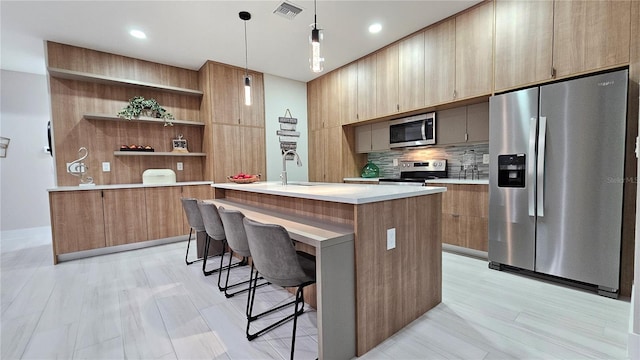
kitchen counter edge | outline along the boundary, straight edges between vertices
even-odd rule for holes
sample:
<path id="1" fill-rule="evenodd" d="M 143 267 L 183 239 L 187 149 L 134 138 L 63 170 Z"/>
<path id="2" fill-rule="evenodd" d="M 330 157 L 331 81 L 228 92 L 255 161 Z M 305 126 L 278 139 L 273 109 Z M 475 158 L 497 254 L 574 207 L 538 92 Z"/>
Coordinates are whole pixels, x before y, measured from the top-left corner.
<path id="1" fill-rule="evenodd" d="M 211 181 L 193 181 L 189 182 L 180 182 L 169 184 L 144 184 L 140 183 L 134 184 L 120 184 L 106 185 L 84 186 L 64 186 L 47 189 L 48 192 L 71 191 L 98 190 L 126 189 L 137 188 L 165 187 L 180 186 L 203 185 L 210 185 L 214 183 Z"/>
<path id="2" fill-rule="evenodd" d="M 489 179 L 473 179 L 475 180 L 467 179 L 463 179 L 448 178 L 444 179 L 440 179 L 426 180 L 427 184 L 439 183 L 444 184 L 468 184 L 489 185 Z M 377 184 L 380 178 L 370 178 L 352 177 L 349 178 L 343 178 L 343 182 L 357 182 Z"/>
<path id="3" fill-rule="evenodd" d="M 303 186 L 297 185 L 291 183 L 285 187 L 278 182 L 257 182 L 250 184 L 218 183 L 210 186 L 219 189 L 243 191 L 272 195 L 275 195 L 332 202 L 352 204 L 356 205 L 361 204 L 385 201 L 418 196 L 428 195 L 446 192 L 446 187 L 439 187 L 427 186 L 423 187 L 391 186 L 380 186 L 373 184 L 318 183 L 305 182 Z"/>

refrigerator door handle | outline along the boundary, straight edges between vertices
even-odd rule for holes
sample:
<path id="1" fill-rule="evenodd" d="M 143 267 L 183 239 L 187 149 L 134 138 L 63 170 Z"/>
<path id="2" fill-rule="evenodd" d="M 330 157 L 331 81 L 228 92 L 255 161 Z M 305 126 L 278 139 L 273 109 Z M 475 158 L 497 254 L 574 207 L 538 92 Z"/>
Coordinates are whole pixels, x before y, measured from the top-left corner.
<path id="1" fill-rule="evenodd" d="M 529 158 L 527 168 L 528 194 L 528 210 L 529 216 L 535 216 L 535 181 L 535 161 L 533 160 L 535 155 L 536 145 L 537 118 L 533 117 L 530 119 L 529 140 L 529 150 L 528 154 Z"/>
<path id="2" fill-rule="evenodd" d="M 547 117 L 540 117 L 539 131 L 538 138 L 537 171 L 537 217 L 544 217 L 544 195 L 545 159 L 546 137 L 546 131 Z"/>

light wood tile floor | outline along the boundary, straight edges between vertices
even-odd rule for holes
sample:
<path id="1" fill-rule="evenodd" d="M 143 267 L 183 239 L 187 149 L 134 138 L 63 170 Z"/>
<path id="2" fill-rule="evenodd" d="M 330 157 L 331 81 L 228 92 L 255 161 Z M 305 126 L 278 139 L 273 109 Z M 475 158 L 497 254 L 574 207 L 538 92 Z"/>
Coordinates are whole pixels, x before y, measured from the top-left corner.
<path id="1" fill-rule="evenodd" d="M 53 267 L 49 228 L 2 232 L 0 236 L 1 359 L 287 359 L 289 354 L 291 322 L 251 342 L 244 337 L 245 293 L 227 300 L 217 289 L 217 276 L 203 277 L 199 265 L 186 266 L 183 261 L 185 244 L 180 243 L 62 263 Z M 608 299 L 583 291 L 512 274 L 488 270 L 486 261 L 443 252 L 443 302 L 435 308 L 365 355 L 361 359 L 626 359 L 627 328 L 630 306 L 628 301 Z M 313 359 L 317 357 L 317 334 L 315 313 L 312 309 L 301 317 L 296 340 L 296 359 Z M 293 296 L 276 287 L 262 287 L 256 299 L 257 310 L 290 300 Z M 248 269 L 233 269 L 232 281 L 248 276 Z"/>

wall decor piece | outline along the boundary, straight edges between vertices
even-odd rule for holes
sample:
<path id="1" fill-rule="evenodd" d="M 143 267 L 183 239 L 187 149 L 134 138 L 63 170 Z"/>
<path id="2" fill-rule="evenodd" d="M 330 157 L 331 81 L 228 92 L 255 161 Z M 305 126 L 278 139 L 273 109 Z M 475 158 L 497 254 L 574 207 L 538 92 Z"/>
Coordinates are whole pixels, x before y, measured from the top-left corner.
<path id="1" fill-rule="evenodd" d="M 88 166 L 83 162 L 88 156 L 88 149 L 85 147 L 79 147 L 78 153 L 82 155 L 77 159 L 67 164 L 67 172 L 72 175 L 80 177 L 80 186 L 88 186 L 95 185 L 92 177 L 86 175 L 88 170 Z"/>
<path id="2" fill-rule="evenodd" d="M 296 127 L 298 119 L 293 117 L 289 109 L 286 109 L 284 116 L 278 118 L 280 125 L 280 130 L 277 130 L 275 134 L 279 136 L 281 152 L 283 156 L 285 152 L 289 150 L 297 150 L 297 141 L 300 136 L 300 132 L 296 131 Z M 286 155 L 286 160 L 294 160 L 294 153 L 290 153 Z"/>
<path id="3" fill-rule="evenodd" d="M 5 137 L 0 137 L 0 158 L 6 158 L 7 154 L 7 150 L 9 145 L 10 139 Z"/>
<path id="4" fill-rule="evenodd" d="M 172 152 L 176 152 L 187 153 L 189 152 L 187 148 L 187 140 L 183 139 L 183 135 L 179 134 L 177 138 L 172 140 L 172 144 L 173 148 Z"/>
<path id="5" fill-rule="evenodd" d="M 143 116 L 154 118 L 158 118 L 166 120 L 164 126 L 173 126 L 173 122 L 169 121 L 174 119 L 174 116 L 165 109 L 159 105 L 155 99 L 146 99 L 141 96 L 136 96 L 129 100 L 129 104 L 118 112 L 117 116 L 129 120 Z"/>

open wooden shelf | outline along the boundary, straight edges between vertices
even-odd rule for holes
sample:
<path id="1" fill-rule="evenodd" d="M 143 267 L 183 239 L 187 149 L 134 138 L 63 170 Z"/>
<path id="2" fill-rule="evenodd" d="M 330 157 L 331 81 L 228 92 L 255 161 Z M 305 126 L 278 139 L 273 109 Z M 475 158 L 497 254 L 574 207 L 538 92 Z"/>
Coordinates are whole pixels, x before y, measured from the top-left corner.
<path id="1" fill-rule="evenodd" d="M 88 120 L 113 121 L 120 121 L 148 123 L 154 123 L 163 124 L 166 122 L 170 122 L 176 125 L 205 126 L 204 123 L 188 120 L 181 120 L 177 119 L 171 120 L 166 120 L 157 118 L 147 117 L 143 117 L 143 116 L 129 120 L 119 117 L 115 115 L 101 114 L 84 114 L 83 117 Z"/>
<path id="2" fill-rule="evenodd" d="M 148 88 L 166 92 L 178 94 L 182 95 L 202 97 L 203 96 L 203 92 L 199 90 L 190 89 L 170 86 L 151 83 L 128 79 L 124 79 L 102 75 L 75 71 L 57 68 L 49 67 L 48 72 L 52 77 L 66 79 L 92 82 L 109 85 L 116 85 L 143 88 Z"/>
<path id="3" fill-rule="evenodd" d="M 134 151 L 114 151 L 114 156 L 167 156 L 186 157 L 184 156 L 191 157 L 205 157 L 207 153 L 196 153 L 192 152 L 188 153 L 166 152 L 156 152 Z"/>

